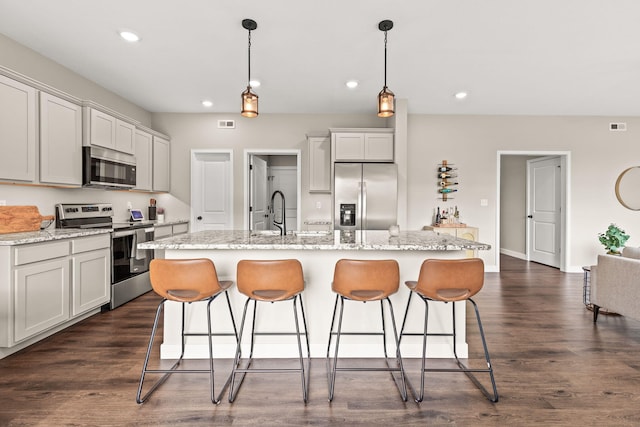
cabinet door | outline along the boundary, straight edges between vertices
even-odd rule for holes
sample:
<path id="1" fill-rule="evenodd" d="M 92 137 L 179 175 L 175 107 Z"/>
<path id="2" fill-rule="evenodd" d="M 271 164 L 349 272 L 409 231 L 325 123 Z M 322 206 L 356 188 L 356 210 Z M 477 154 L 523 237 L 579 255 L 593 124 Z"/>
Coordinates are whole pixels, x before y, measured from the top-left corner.
<path id="1" fill-rule="evenodd" d="M 364 133 L 338 133 L 334 136 L 335 145 L 334 143 L 335 153 L 335 161 L 359 161 L 364 159 Z"/>
<path id="2" fill-rule="evenodd" d="M 100 250 L 82 253 L 73 256 L 72 261 L 72 316 L 76 316 L 82 313 L 100 306 L 110 301 L 110 250 L 105 248 Z"/>
<path id="3" fill-rule="evenodd" d="M 116 150 L 130 154 L 135 154 L 135 133 L 136 131 L 135 126 L 129 123 L 116 119 L 115 147 Z"/>
<path id="4" fill-rule="evenodd" d="M 115 149 L 116 131 L 116 119 L 110 115 L 94 109 L 90 109 L 90 144 L 106 148 Z"/>
<path id="5" fill-rule="evenodd" d="M 136 130 L 135 150 L 136 164 L 136 189 L 140 190 L 151 191 L 152 189 L 152 138 L 151 134 L 140 130 Z"/>
<path id="6" fill-rule="evenodd" d="M 170 142 L 164 139 L 154 136 L 153 139 L 153 191 L 159 191 L 170 192 Z"/>
<path id="7" fill-rule="evenodd" d="M 172 228 L 172 234 L 175 235 L 188 233 L 189 229 L 189 224 L 187 223 L 181 223 L 179 224 L 174 224 Z"/>
<path id="8" fill-rule="evenodd" d="M 171 236 L 172 234 L 172 226 L 170 225 L 160 226 L 156 225 L 154 229 L 154 239 L 158 239 Z"/>
<path id="9" fill-rule="evenodd" d="M 394 153 L 393 134 L 387 133 L 372 133 L 368 134 L 365 134 L 364 147 L 364 156 L 365 160 L 376 161 L 388 161 L 392 162 L 394 159 Z"/>
<path id="10" fill-rule="evenodd" d="M 36 89 L 0 75 L 0 179 L 35 182 L 36 158 Z"/>
<path id="11" fill-rule="evenodd" d="M 40 182 L 46 183 L 81 186 L 82 182 L 82 111 L 80 106 L 46 93 L 40 93 Z"/>
<path id="12" fill-rule="evenodd" d="M 14 311 L 15 315 L 14 332 L 14 341 L 18 342 L 44 331 L 69 319 L 69 263 L 67 258 L 61 258 L 55 260 L 31 264 L 27 266 L 15 268 L 15 274 Z"/>
<path id="13" fill-rule="evenodd" d="M 328 137 L 309 137 L 309 192 L 330 192 L 330 142 Z"/>

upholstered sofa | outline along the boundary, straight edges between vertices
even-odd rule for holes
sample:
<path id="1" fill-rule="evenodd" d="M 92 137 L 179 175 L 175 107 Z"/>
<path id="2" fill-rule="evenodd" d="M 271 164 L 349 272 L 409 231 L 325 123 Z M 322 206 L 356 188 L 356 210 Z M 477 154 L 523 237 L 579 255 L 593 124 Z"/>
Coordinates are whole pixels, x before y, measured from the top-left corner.
<path id="1" fill-rule="evenodd" d="M 591 267 L 591 291 L 590 300 L 593 305 L 594 321 L 596 323 L 600 307 L 640 321 L 640 248 L 632 247 L 624 247 L 622 256 L 610 255 L 599 255 L 597 265 Z"/>

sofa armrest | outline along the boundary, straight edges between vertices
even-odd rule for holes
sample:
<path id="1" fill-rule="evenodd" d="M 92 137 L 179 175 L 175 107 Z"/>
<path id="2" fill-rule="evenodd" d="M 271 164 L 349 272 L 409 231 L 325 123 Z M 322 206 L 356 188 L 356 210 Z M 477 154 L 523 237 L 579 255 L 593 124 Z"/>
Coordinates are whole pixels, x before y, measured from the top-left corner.
<path id="1" fill-rule="evenodd" d="M 640 260 L 611 255 L 599 255 L 596 270 L 592 270 L 591 295 L 591 302 L 596 305 L 601 307 L 605 307 L 625 316 L 640 320 Z"/>

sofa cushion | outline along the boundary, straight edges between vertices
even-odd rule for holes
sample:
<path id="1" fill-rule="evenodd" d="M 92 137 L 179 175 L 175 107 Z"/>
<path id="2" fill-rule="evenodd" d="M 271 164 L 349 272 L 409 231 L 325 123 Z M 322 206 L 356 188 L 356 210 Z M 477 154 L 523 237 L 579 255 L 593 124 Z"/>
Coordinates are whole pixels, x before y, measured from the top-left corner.
<path id="1" fill-rule="evenodd" d="M 628 258 L 640 259 L 640 247 L 624 247 L 623 249 L 622 256 Z"/>

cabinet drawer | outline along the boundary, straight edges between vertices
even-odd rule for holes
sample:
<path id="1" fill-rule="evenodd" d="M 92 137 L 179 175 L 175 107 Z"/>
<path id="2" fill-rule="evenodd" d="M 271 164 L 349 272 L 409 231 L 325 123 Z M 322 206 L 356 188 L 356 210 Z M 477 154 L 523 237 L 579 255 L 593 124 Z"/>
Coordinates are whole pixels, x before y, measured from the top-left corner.
<path id="1" fill-rule="evenodd" d="M 187 223 L 180 223 L 182 224 L 177 224 L 173 225 L 173 235 L 187 233 L 189 228 L 189 224 Z"/>
<path id="2" fill-rule="evenodd" d="M 73 239 L 71 243 L 72 249 L 71 249 L 73 254 L 106 248 L 110 248 L 110 234 L 102 234 L 102 235 Z"/>
<path id="3" fill-rule="evenodd" d="M 15 247 L 15 265 L 21 265 L 44 260 L 52 259 L 69 255 L 70 251 L 70 244 L 68 240 L 54 242 L 20 246 Z"/>
<path id="4" fill-rule="evenodd" d="M 156 226 L 154 230 L 154 239 L 157 239 L 167 237 L 172 235 L 172 228 L 171 224 L 166 226 Z"/>

